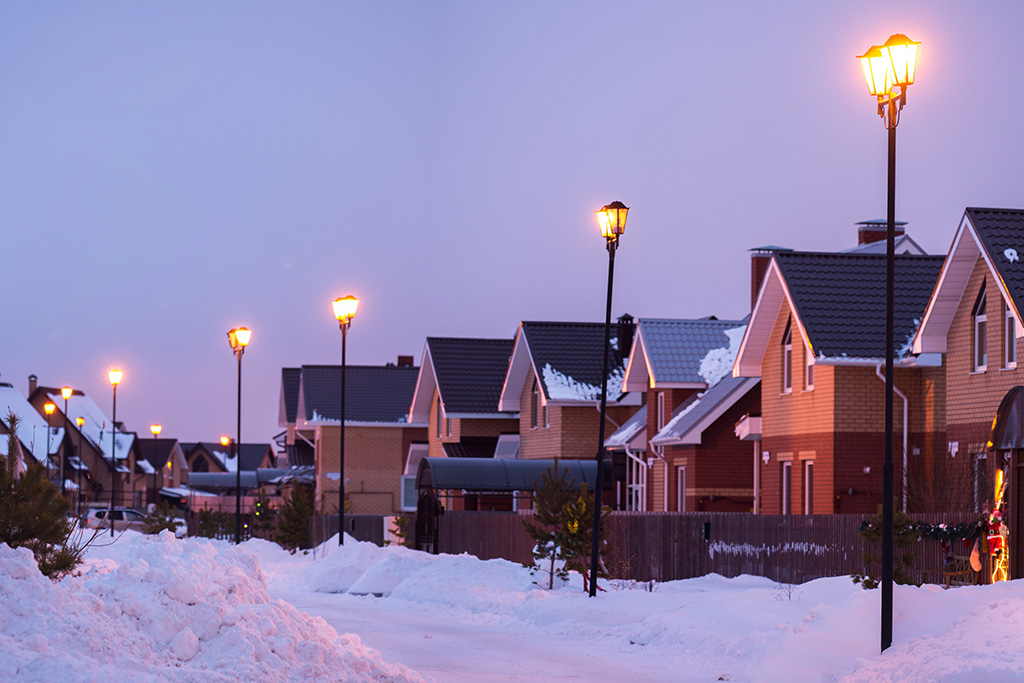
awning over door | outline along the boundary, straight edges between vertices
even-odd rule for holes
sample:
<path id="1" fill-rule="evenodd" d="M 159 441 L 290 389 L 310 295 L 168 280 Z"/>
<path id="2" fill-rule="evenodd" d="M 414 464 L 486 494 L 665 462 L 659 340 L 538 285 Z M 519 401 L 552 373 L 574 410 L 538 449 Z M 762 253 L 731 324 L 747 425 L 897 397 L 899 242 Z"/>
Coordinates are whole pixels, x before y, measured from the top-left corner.
<path id="1" fill-rule="evenodd" d="M 991 432 L 987 446 L 991 450 L 1006 450 L 1024 448 L 1024 386 L 1015 386 L 1009 390 L 1000 403 L 993 421 Z"/>

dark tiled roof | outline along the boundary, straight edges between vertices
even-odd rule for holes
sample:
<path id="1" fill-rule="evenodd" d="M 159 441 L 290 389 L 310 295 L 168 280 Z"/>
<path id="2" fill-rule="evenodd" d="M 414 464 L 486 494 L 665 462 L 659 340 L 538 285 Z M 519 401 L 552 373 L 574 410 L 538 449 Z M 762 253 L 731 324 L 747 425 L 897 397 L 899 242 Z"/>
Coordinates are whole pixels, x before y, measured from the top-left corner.
<path id="1" fill-rule="evenodd" d="M 1024 254 L 1024 210 L 990 209 L 968 207 L 966 212 L 1000 275 L 1019 310 L 1024 302 Z M 1011 261 L 1007 253 L 1010 248 L 1017 253 L 1017 258 Z"/>
<path id="2" fill-rule="evenodd" d="M 499 399 L 514 344 L 514 339 L 429 338 L 427 340 L 438 389 L 446 412 L 450 414 L 494 414 L 499 412 L 498 407 Z M 405 403 L 408 410 L 409 401 Z"/>
<path id="3" fill-rule="evenodd" d="M 730 339 L 725 331 L 745 328 L 746 321 L 696 320 L 641 319 L 640 326 L 651 367 L 658 382 L 698 383 L 705 381 L 699 374 L 701 363 L 711 350 L 730 347 Z"/>
<path id="4" fill-rule="evenodd" d="M 761 378 L 737 377 L 728 376 L 724 378 L 712 388 L 688 404 L 688 409 L 681 411 L 668 422 L 651 440 L 655 445 L 665 442 L 679 441 L 703 422 L 710 415 L 723 406 L 730 407 L 759 385 Z"/>
<path id="5" fill-rule="evenodd" d="M 286 417 L 286 423 L 290 425 L 296 422 L 301 376 L 301 368 L 282 368 L 282 388 Z"/>
<path id="6" fill-rule="evenodd" d="M 885 255 L 794 252 L 789 253 L 777 252 L 774 257 L 780 268 L 816 356 L 875 359 L 884 358 L 886 274 L 886 259 Z M 894 343 L 897 354 L 915 332 L 930 297 L 944 261 L 942 256 L 897 255 L 895 259 Z"/>
<path id="7" fill-rule="evenodd" d="M 405 422 L 417 380 L 419 368 L 410 366 L 346 366 L 346 396 L 345 417 L 347 422 L 371 422 L 394 423 Z M 305 365 L 301 367 L 302 379 L 302 388 L 306 420 L 314 420 L 314 410 L 320 419 L 340 420 L 340 394 L 341 366 Z"/>
<path id="8" fill-rule="evenodd" d="M 241 456 L 242 471 L 256 470 L 269 450 L 272 454 L 270 443 L 242 443 Z M 201 447 L 216 458 L 216 453 L 225 453 L 227 449 L 218 442 L 212 442 L 182 443 L 181 446 L 187 458 L 197 447 Z"/>
<path id="9" fill-rule="evenodd" d="M 142 456 L 159 472 L 165 465 L 169 459 L 174 446 L 178 443 L 177 439 L 169 438 L 148 438 L 140 437 L 139 444 Z"/>
<path id="10" fill-rule="evenodd" d="M 493 458 L 499 437 L 463 437 L 459 442 L 449 443 L 443 443 L 443 449 L 447 457 L 454 458 Z"/>
<path id="11" fill-rule="evenodd" d="M 541 378 L 547 399 L 568 398 L 561 395 L 559 389 L 565 390 L 565 387 L 555 387 L 549 380 L 562 380 L 562 375 L 567 380 L 594 387 L 598 390 L 593 400 L 600 399 L 601 375 L 603 361 L 604 323 L 522 322 L 522 329 L 536 369 Z M 612 343 L 609 355 L 609 373 L 608 398 L 615 401 L 621 394 L 621 382 L 625 367 L 625 359 L 617 343 Z M 612 342 L 616 342 L 617 331 L 614 325 L 611 331 Z M 584 398 L 583 393 L 569 391 L 578 395 L 573 397 Z"/>

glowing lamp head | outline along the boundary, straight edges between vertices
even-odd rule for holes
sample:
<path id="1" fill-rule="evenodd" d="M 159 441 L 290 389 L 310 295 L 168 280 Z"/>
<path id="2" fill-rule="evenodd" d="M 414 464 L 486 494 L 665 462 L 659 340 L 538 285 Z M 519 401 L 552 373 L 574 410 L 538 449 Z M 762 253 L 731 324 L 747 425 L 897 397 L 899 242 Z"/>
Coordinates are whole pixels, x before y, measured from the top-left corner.
<path id="1" fill-rule="evenodd" d="M 629 209 L 621 201 L 616 201 L 603 207 L 596 212 L 601 230 L 602 236 L 608 239 L 616 239 L 624 233 L 627 216 Z"/>
<path id="2" fill-rule="evenodd" d="M 61 390 L 61 394 L 64 399 L 67 400 L 72 396 L 73 390 L 69 387 L 64 386 Z"/>
<path id="3" fill-rule="evenodd" d="M 339 298 L 333 301 L 332 305 L 336 319 L 342 324 L 349 323 L 356 313 L 359 304 L 359 300 L 353 296 L 349 295 L 348 296 Z"/>
<path id="4" fill-rule="evenodd" d="M 918 53 L 920 42 L 913 41 L 903 34 L 893 34 L 880 49 L 886 54 L 890 62 L 893 76 L 893 83 L 897 86 L 906 86 L 914 83 Z"/>
<path id="5" fill-rule="evenodd" d="M 168 460 L 166 463 L 166 468 L 168 471 L 172 470 L 172 461 Z"/>
<path id="6" fill-rule="evenodd" d="M 894 75 L 892 71 L 892 66 L 887 54 L 883 52 L 881 46 L 874 45 L 862 55 L 858 56 L 870 94 L 875 97 L 888 95 L 893 87 Z"/>
<path id="7" fill-rule="evenodd" d="M 230 443 L 230 438 L 226 436 L 221 436 L 220 438 L 220 442 L 222 446 L 227 447 Z"/>
<path id="8" fill-rule="evenodd" d="M 79 428 L 83 426 L 85 421 L 83 417 L 77 417 L 76 419 L 76 423 Z"/>
<path id="9" fill-rule="evenodd" d="M 122 380 L 123 374 L 119 369 L 113 369 L 109 371 L 108 375 L 110 383 L 114 386 L 117 386 L 120 382 Z"/>
<path id="10" fill-rule="evenodd" d="M 251 337 L 251 331 L 244 327 L 232 329 L 228 333 L 230 347 L 234 350 L 243 349 L 249 344 Z"/>
<path id="11" fill-rule="evenodd" d="M 55 404 L 49 402 L 44 405 L 44 410 L 47 416 L 49 416 L 53 414 L 55 410 Z"/>
<path id="12" fill-rule="evenodd" d="M 158 436 L 161 432 L 162 430 L 162 426 L 158 424 L 154 424 L 149 427 L 151 431 L 154 436 Z"/>

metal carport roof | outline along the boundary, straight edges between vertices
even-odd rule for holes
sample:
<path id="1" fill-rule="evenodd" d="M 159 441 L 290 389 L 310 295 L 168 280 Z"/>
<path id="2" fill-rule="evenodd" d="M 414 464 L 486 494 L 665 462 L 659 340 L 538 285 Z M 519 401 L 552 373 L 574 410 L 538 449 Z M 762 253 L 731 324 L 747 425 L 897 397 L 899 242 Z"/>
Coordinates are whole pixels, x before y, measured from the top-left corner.
<path id="1" fill-rule="evenodd" d="M 534 490 L 543 480 L 544 473 L 555 466 L 556 461 L 552 459 L 534 460 L 521 460 L 429 457 L 422 460 L 417 474 L 416 485 L 418 489 L 452 489 L 470 491 L 505 491 Z M 560 459 L 558 463 L 558 474 L 564 471 L 572 489 L 578 489 L 580 482 L 586 481 L 590 490 L 594 489 L 596 476 L 596 462 L 591 460 Z M 610 462 L 606 459 L 605 467 L 610 469 Z M 607 478 L 610 482 L 610 471 L 606 469 Z"/>

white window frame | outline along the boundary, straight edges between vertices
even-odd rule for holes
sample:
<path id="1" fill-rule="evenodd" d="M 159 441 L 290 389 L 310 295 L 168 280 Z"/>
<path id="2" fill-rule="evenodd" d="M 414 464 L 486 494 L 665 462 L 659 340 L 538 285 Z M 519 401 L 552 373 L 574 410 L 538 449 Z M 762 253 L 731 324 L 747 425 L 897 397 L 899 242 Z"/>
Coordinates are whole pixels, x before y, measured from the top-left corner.
<path id="1" fill-rule="evenodd" d="M 813 514 L 813 460 L 805 460 L 803 465 L 804 513 L 808 515 Z"/>
<path id="2" fill-rule="evenodd" d="M 781 505 L 782 509 L 781 514 L 786 515 L 791 514 L 791 500 L 792 468 L 792 461 L 788 460 L 781 463 L 782 468 L 781 477 Z"/>
<path id="3" fill-rule="evenodd" d="M 656 431 L 660 431 L 665 425 L 665 396 L 663 391 L 659 391 L 656 396 Z"/>
<path id="4" fill-rule="evenodd" d="M 401 475 L 400 498 L 400 509 L 403 511 L 415 511 L 417 508 L 418 496 L 418 492 L 415 486 L 416 475 Z M 407 498 L 408 491 L 407 486 L 410 481 L 413 483 L 411 492 L 412 498 L 411 503 Z"/>
<path id="5" fill-rule="evenodd" d="M 782 387 L 784 395 L 792 392 L 792 322 L 791 319 L 787 323 L 783 338 L 783 366 Z"/>
<path id="6" fill-rule="evenodd" d="M 632 511 L 647 511 L 647 481 L 648 465 L 641 455 L 626 448 L 627 460 L 627 479 L 626 486 L 627 494 L 626 509 Z"/>
<path id="7" fill-rule="evenodd" d="M 1017 351 L 1015 318 L 1012 309 L 1009 304 L 1004 302 L 1005 309 L 1004 314 L 1004 367 L 1008 369 L 1016 368 L 1017 364 Z"/>
<path id="8" fill-rule="evenodd" d="M 973 364 L 974 372 L 983 372 L 987 370 L 987 293 L 984 285 L 976 301 L 973 311 Z"/>
<path id="9" fill-rule="evenodd" d="M 531 393 L 531 422 L 530 429 L 536 429 L 539 424 L 538 414 L 539 412 L 539 389 L 537 380 L 534 376 Z"/>
<path id="10" fill-rule="evenodd" d="M 805 391 L 812 391 L 814 388 L 814 383 L 815 367 L 813 354 L 809 349 L 805 347 L 806 372 L 805 373 Z"/>
<path id="11" fill-rule="evenodd" d="M 677 479 L 677 511 L 682 512 L 686 511 L 686 465 L 676 467 Z"/>

